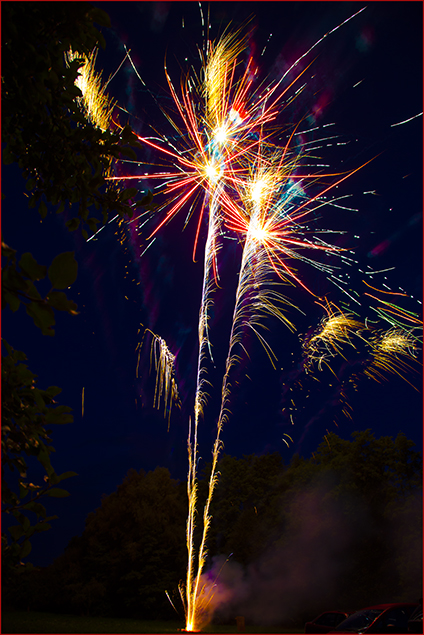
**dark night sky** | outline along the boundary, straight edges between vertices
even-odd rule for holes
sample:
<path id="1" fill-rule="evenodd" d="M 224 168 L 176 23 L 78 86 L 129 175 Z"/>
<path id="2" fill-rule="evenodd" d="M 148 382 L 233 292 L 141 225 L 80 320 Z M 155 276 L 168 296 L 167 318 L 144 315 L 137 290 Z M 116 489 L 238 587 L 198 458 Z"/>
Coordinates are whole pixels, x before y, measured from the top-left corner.
<path id="1" fill-rule="evenodd" d="M 44 337 L 21 309 L 15 314 L 3 311 L 3 336 L 16 348 L 27 353 L 29 366 L 39 377 L 39 386 L 61 385 L 60 403 L 73 407 L 74 423 L 53 429 L 53 464 L 59 473 L 71 469 L 79 474 L 63 484 L 72 493 L 68 499 L 47 500 L 48 513 L 59 515 L 50 531 L 34 538 L 30 560 L 36 565 L 47 565 L 60 554 L 72 536 L 82 533 L 86 515 L 100 505 L 101 496 L 114 491 L 130 468 L 150 470 L 158 465 L 168 467 L 174 477 L 184 479 L 187 468 L 186 443 L 189 415 L 193 405 L 197 356 L 197 324 L 202 278 L 202 257 L 194 265 L 191 256 L 196 220 L 183 232 L 184 212 L 160 233 L 154 246 L 140 260 L 144 236 L 130 240 L 127 228 L 111 223 L 90 243 L 66 231 L 63 218 L 51 214 L 41 223 L 35 211 L 27 209 L 23 182 L 15 165 L 3 169 L 2 191 L 7 195 L 3 204 L 2 227 L 4 241 L 21 253 L 29 250 L 41 264 L 48 264 L 60 251 L 75 251 L 80 273 L 68 295 L 78 303 L 79 316 L 58 315 L 55 338 Z M 330 123 L 344 145 L 322 148 L 323 162 L 349 170 L 378 155 L 372 163 L 343 184 L 343 193 L 352 195 L 347 203 L 358 212 L 322 211 L 320 227 L 332 227 L 333 220 L 348 232 L 343 239 L 355 249 L 359 269 L 370 265 L 376 270 L 396 267 L 393 271 L 374 277 L 373 283 L 403 288 L 411 297 L 408 308 L 420 312 L 422 259 L 422 117 L 392 128 L 392 125 L 422 112 L 422 4 L 418 2 L 371 2 L 360 15 L 324 40 L 310 58 L 316 57 L 306 90 L 284 116 L 293 121 L 313 112 L 318 127 Z M 294 294 L 305 315 L 292 314 L 299 332 L 293 336 L 279 323 L 269 323 L 269 338 L 279 358 L 278 371 L 273 371 L 262 348 L 253 339 L 249 342 L 250 362 L 240 365 L 231 401 L 232 416 L 223 434 L 226 453 L 237 456 L 279 450 L 287 463 L 294 452 L 310 457 L 328 429 L 347 439 L 354 430 L 372 428 L 376 436 L 404 433 L 422 447 L 421 393 L 396 377 L 384 384 L 363 380 L 350 398 L 352 420 L 342 417 L 336 404 L 334 388 L 318 383 L 308 407 L 295 382 L 301 377 L 299 336 L 318 323 L 321 313 L 310 297 L 295 289 Z M 163 69 L 165 54 L 175 86 L 179 84 L 180 73 L 190 65 L 200 68 L 196 45 L 202 45 L 202 27 L 198 2 L 103 2 L 93 3 L 109 12 L 113 28 L 105 34 L 108 49 L 98 55 L 98 65 L 107 77 L 118 68 L 127 46 L 146 87 L 141 84 L 127 62 L 109 84 L 109 92 L 131 115 L 128 121 L 139 135 L 149 135 L 149 125 L 168 132 L 168 126 L 158 106 L 171 106 Z M 356 2 L 211 2 L 210 7 L 211 38 L 216 38 L 230 21 L 236 28 L 251 16 L 254 29 L 250 46 L 264 78 L 276 78 L 286 62 L 292 63 L 321 36 L 364 6 Z M 209 460 L 232 313 L 232 300 L 241 248 L 230 240 L 220 265 L 223 291 L 218 294 L 211 327 L 216 369 L 210 368 L 211 397 L 200 436 L 201 456 Z M 164 338 L 176 356 L 176 375 L 184 407 L 172 417 L 169 433 L 166 420 L 152 407 L 154 378 L 147 379 L 148 366 L 142 365 L 136 378 L 137 345 L 141 338 L 140 323 Z M 320 294 L 332 287 L 316 269 L 301 268 L 307 282 Z M 294 426 L 283 412 L 293 395 L 297 408 L 293 412 Z M 368 254 L 382 243 L 385 247 L 372 259 Z M 85 389 L 85 414 L 81 417 L 81 392 Z M 294 439 L 289 448 L 282 441 L 285 432 Z M 420 387 L 420 375 L 407 377 Z M 361 274 L 352 272 L 352 278 L 360 284 Z M 338 300 L 333 286 L 331 299 Z"/>

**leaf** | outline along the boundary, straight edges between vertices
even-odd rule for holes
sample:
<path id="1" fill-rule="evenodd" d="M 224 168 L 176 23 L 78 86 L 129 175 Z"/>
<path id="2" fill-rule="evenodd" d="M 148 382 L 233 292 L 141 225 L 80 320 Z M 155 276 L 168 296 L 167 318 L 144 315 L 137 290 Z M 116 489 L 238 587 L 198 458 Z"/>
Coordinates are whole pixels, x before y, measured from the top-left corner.
<path id="1" fill-rule="evenodd" d="M 2 242 L 1 247 L 2 252 L 2 256 L 6 257 L 9 260 L 15 260 L 17 251 L 13 249 L 6 244 L 7 243 Z"/>
<path id="2" fill-rule="evenodd" d="M 70 495 L 67 491 L 60 488 L 53 488 L 50 490 L 48 490 L 47 495 L 52 497 L 56 497 L 60 498 L 69 496 Z"/>
<path id="3" fill-rule="evenodd" d="M 20 305 L 20 301 L 17 295 L 16 295 L 7 291 L 3 291 L 3 302 L 7 304 L 9 304 L 9 306 L 12 311 L 12 312 L 16 312 L 18 309 Z"/>
<path id="4" fill-rule="evenodd" d="M 47 270 L 46 266 L 42 265 L 39 265 L 30 252 L 25 252 L 22 256 L 19 262 L 19 265 L 22 271 L 32 280 L 41 280 L 46 276 Z"/>
<path id="5" fill-rule="evenodd" d="M 45 391 L 49 397 L 53 398 L 59 394 L 61 391 L 62 393 L 62 389 L 56 386 L 49 386 Z"/>
<path id="6" fill-rule="evenodd" d="M 22 290 L 26 288 L 29 282 L 22 277 L 12 266 L 8 266 L 2 270 L 2 285 L 6 286 L 12 290 L 18 289 Z"/>
<path id="7" fill-rule="evenodd" d="M 21 483 L 19 485 L 19 496 L 20 500 L 21 500 L 26 497 L 29 492 L 28 493 L 28 488 Z"/>
<path id="8" fill-rule="evenodd" d="M 72 218 L 66 222 L 66 226 L 67 226 L 69 231 L 74 231 L 79 228 L 80 220 L 77 218 Z"/>
<path id="9" fill-rule="evenodd" d="M 127 123 L 122 129 L 120 135 L 122 140 L 126 142 L 130 141 L 135 135 L 133 131 L 129 125 Z"/>
<path id="10" fill-rule="evenodd" d="M 68 413 L 72 411 L 72 408 L 68 406 L 64 405 L 58 405 L 54 410 L 55 413 L 59 414 Z"/>
<path id="11" fill-rule="evenodd" d="M 94 233 L 97 231 L 97 225 L 100 221 L 97 218 L 91 217 L 87 219 L 87 223 L 91 231 Z"/>
<path id="12" fill-rule="evenodd" d="M 103 37 L 102 33 L 98 32 L 98 38 L 97 36 L 98 44 L 102 47 L 100 48 L 105 49 L 106 47 L 106 42 L 104 36 Z"/>
<path id="13" fill-rule="evenodd" d="M 136 188 L 128 188 L 123 191 L 120 196 L 121 201 L 126 201 L 133 197 L 137 195 L 138 191 Z"/>
<path id="14" fill-rule="evenodd" d="M 64 252 L 55 257 L 48 270 L 48 276 L 52 285 L 56 289 L 65 289 L 74 283 L 76 279 L 78 271 L 78 264 L 74 257 L 74 252 Z"/>
<path id="15" fill-rule="evenodd" d="M 31 553 L 32 546 L 29 540 L 25 540 L 22 545 L 22 547 L 20 555 L 21 558 L 24 558 L 29 555 L 30 551 Z"/>
<path id="16" fill-rule="evenodd" d="M 21 523 L 25 532 L 29 530 L 31 525 L 30 520 L 25 516 L 23 516 L 22 520 L 20 520 Z"/>
<path id="17" fill-rule="evenodd" d="M 147 205 L 151 203 L 153 199 L 153 193 L 149 190 L 146 196 L 143 197 L 140 202 L 141 205 Z"/>
<path id="18" fill-rule="evenodd" d="M 104 183 L 104 179 L 102 175 L 99 175 L 92 178 L 89 183 L 89 187 L 93 189 L 98 189 L 98 187 Z"/>
<path id="19" fill-rule="evenodd" d="M 75 472 L 71 471 L 66 471 L 68 472 L 63 473 L 57 477 L 57 482 L 59 482 L 63 480 L 74 476 L 78 476 L 79 475 Z"/>
<path id="20" fill-rule="evenodd" d="M 67 86 L 67 93 L 76 97 L 82 97 L 83 95 L 83 94 L 79 88 L 75 85 L 70 85 L 72 86 Z"/>
<path id="21" fill-rule="evenodd" d="M 43 302 L 43 300 L 37 288 L 34 284 L 30 279 L 28 279 L 24 282 L 26 282 L 25 287 L 23 290 L 24 293 L 28 298 L 29 299 L 33 301 L 38 301 L 36 300 Z"/>
<path id="22" fill-rule="evenodd" d="M 34 532 L 42 532 L 47 530 L 51 528 L 51 526 L 49 523 L 45 522 L 41 522 L 34 526 Z"/>
<path id="23" fill-rule="evenodd" d="M 15 509 L 16 510 L 12 510 L 12 514 L 24 527 L 25 529 L 24 521 L 25 520 L 23 519 L 28 520 L 20 511 Z"/>
<path id="24" fill-rule="evenodd" d="M 96 7 L 92 7 L 89 12 L 89 16 L 93 21 L 97 23 L 101 26 L 109 28 L 111 27 L 110 18 L 108 14 L 102 10 Z"/>
<path id="25" fill-rule="evenodd" d="M 41 450 L 38 454 L 37 456 L 38 460 L 44 468 L 46 472 L 49 477 L 54 474 L 54 470 L 51 464 L 49 455 L 47 450 L 44 445 Z"/>
<path id="26" fill-rule="evenodd" d="M 128 124 L 122 130 L 120 134 L 121 139 L 124 143 L 128 143 L 130 145 L 134 147 L 143 148 L 142 144 L 138 141 L 137 136 Z"/>
<path id="27" fill-rule="evenodd" d="M 3 165 L 8 165 L 14 162 L 15 161 L 15 157 L 11 150 L 10 149 L 10 145 L 8 144 L 5 148 L 2 153 Z"/>
<path id="28" fill-rule="evenodd" d="M 46 298 L 49 305 L 55 309 L 61 311 L 65 311 L 71 313 L 76 314 L 77 305 L 71 300 L 69 300 L 64 292 L 56 291 L 51 291 Z"/>
<path id="29" fill-rule="evenodd" d="M 128 146 L 125 146 L 120 148 L 121 154 L 122 155 L 131 159 L 136 160 L 137 158 L 137 156 L 135 152 L 132 148 Z"/>
<path id="30" fill-rule="evenodd" d="M 48 209 L 47 211 L 47 207 L 44 201 L 41 201 L 39 207 L 39 212 L 40 216 L 44 219 L 47 215 Z"/>
<path id="31" fill-rule="evenodd" d="M 55 318 L 54 313 L 52 308 L 46 304 L 38 302 L 32 302 L 26 306 L 26 310 L 27 314 L 33 318 L 34 323 L 37 327 L 41 329 L 42 333 L 46 335 L 54 335 L 54 331 L 51 327 L 55 324 Z"/>
<path id="32" fill-rule="evenodd" d="M 44 409 L 46 405 L 44 400 L 39 389 L 34 387 L 33 393 L 35 401 L 38 407 L 41 411 Z"/>
<path id="33" fill-rule="evenodd" d="M 37 202 L 37 199 L 34 194 L 29 200 L 28 207 L 31 209 L 35 207 Z"/>
<path id="34" fill-rule="evenodd" d="M 15 525 L 17 526 L 13 526 L 9 527 L 9 532 L 15 542 L 25 534 L 23 527 L 20 525 Z"/>
<path id="35" fill-rule="evenodd" d="M 73 415 L 69 414 L 72 409 L 66 406 L 60 406 L 53 410 L 50 408 L 45 417 L 45 420 L 48 425 L 62 425 L 68 423 L 73 423 Z"/>

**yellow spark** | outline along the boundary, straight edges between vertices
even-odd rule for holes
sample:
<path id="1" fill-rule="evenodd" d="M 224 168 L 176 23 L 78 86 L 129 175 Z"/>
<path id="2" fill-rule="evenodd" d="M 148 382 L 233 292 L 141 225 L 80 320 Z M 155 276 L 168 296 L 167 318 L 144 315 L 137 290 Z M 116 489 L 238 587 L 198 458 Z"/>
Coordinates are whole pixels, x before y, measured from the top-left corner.
<path id="1" fill-rule="evenodd" d="M 82 97 L 76 98 L 87 119 L 96 127 L 104 131 L 108 129 L 110 125 L 115 102 L 111 101 L 106 91 L 106 86 L 102 84 L 102 73 L 96 73 L 95 66 L 98 50 L 95 48 L 89 56 L 70 50 L 66 53 L 65 58 L 68 64 L 77 59 L 81 59 L 84 62 L 79 70 L 79 75 L 74 84 L 82 91 Z"/>
<path id="2" fill-rule="evenodd" d="M 331 303 L 327 303 L 326 309 L 327 315 L 321 322 L 318 332 L 313 335 L 304 347 L 311 361 L 319 361 L 319 368 L 328 357 L 333 357 L 338 354 L 344 357 L 342 353 L 342 346 L 347 345 L 355 347 L 354 343 L 352 339 L 352 334 L 361 338 L 361 334 L 365 329 L 365 325 L 350 314 L 343 312 Z"/>
<path id="3" fill-rule="evenodd" d="M 415 360 L 419 349 L 418 344 L 418 340 L 412 331 L 407 331 L 400 328 L 392 328 L 383 333 L 378 333 L 372 338 L 371 343 L 373 356 L 372 363 L 365 369 L 365 374 L 376 381 L 387 379 L 387 375 L 394 374 L 399 376 L 417 390 L 415 386 L 405 378 L 405 374 L 412 369 L 411 362 Z"/>
<path id="4" fill-rule="evenodd" d="M 406 331 L 399 329 L 391 329 L 384 334 L 379 343 L 379 348 L 382 352 L 396 355 L 401 354 L 401 355 L 410 354 L 414 355 L 418 348 L 416 339 L 411 332 Z"/>
<path id="5" fill-rule="evenodd" d="M 172 407 L 175 403 L 179 408 L 181 404 L 177 384 L 175 378 L 175 370 L 174 365 L 175 361 L 175 357 L 169 349 L 165 341 L 149 329 L 145 329 L 142 340 L 137 347 L 139 351 L 137 367 L 137 377 L 138 375 L 138 367 L 140 359 L 141 349 L 145 335 L 148 331 L 153 337 L 150 353 L 150 368 L 153 360 L 156 373 L 155 391 L 153 401 L 153 407 L 160 408 L 163 399 L 164 417 L 168 411 L 168 430 L 169 428 Z"/>
<path id="6" fill-rule="evenodd" d="M 216 44 L 211 42 L 208 53 L 208 57 L 205 69 L 204 91 L 206 103 L 207 113 L 206 118 L 212 129 L 217 131 L 223 128 L 223 122 L 227 115 L 226 109 L 228 101 L 227 99 L 228 93 L 231 87 L 231 77 L 234 73 L 235 67 L 237 63 L 237 58 L 242 51 L 245 43 L 245 39 L 238 39 L 238 33 L 228 34 L 227 32 Z M 233 114 L 232 119 L 236 119 Z"/>

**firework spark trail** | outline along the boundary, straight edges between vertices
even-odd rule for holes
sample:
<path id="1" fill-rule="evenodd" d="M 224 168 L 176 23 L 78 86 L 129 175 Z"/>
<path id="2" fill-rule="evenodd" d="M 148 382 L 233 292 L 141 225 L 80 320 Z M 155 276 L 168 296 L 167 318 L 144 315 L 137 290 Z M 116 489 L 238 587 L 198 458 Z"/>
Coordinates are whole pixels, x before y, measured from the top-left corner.
<path id="1" fill-rule="evenodd" d="M 315 364 L 320 372 L 325 365 L 337 380 L 338 385 L 332 399 L 332 407 L 337 400 L 343 407 L 342 412 L 350 418 L 351 407 L 348 402 L 348 385 L 356 390 L 361 379 L 365 377 L 378 382 L 387 381 L 390 376 L 399 376 L 416 390 L 418 389 L 408 379 L 406 374 L 418 370 L 418 353 L 421 349 L 422 340 L 418 332 L 422 330 L 417 323 L 413 328 L 397 321 L 395 326 L 385 330 L 369 320 L 362 321 L 358 316 L 344 312 L 330 302 L 324 307 L 326 314 L 316 332 L 303 342 L 305 372 L 316 379 L 313 373 Z M 333 369 L 331 361 L 341 357 L 345 362 L 337 372 Z M 403 317 L 403 309 L 396 307 L 399 314 Z M 406 296 L 406 293 L 392 293 L 397 296 Z"/>
<path id="2" fill-rule="evenodd" d="M 165 217 L 151 234 L 149 239 L 180 210 L 199 189 L 203 189 L 204 197 L 199 218 L 194 249 L 195 254 L 203 214 L 208 212 L 209 219 L 204 261 L 204 272 L 199 321 L 199 347 L 197 380 L 194 411 L 193 444 L 189 451 L 189 517 L 187 523 L 187 538 L 189 546 L 189 563 L 186 587 L 186 610 L 188 627 L 194 628 L 193 617 L 198 595 L 193 593 L 194 548 L 192 543 L 197 494 L 197 429 L 206 399 L 205 361 L 208 349 L 211 356 L 211 348 L 208 330 L 209 311 L 213 301 L 212 292 L 219 280 L 216 262 L 221 221 L 221 200 L 223 193 L 223 183 L 228 175 L 234 180 L 237 169 L 233 169 L 233 163 L 257 145 L 252 133 L 255 127 L 273 119 L 277 113 L 268 109 L 261 103 L 260 108 L 252 107 L 248 110 L 244 107 L 251 82 L 251 59 L 240 81 L 234 79 L 238 56 L 243 47 L 243 40 L 239 41 L 235 35 L 226 35 L 215 48 L 211 45 L 205 68 L 205 79 L 203 90 L 206 104 L 204 117 L 197 115 L 192 94 L 197 90 L 189 76 L 181 84 L 181 98 L 177 93 L 167 72 L 166 76 L 172 97 L 187 131 L 189 152 L 180 151 L 164 139 L 166 146 L 159 140 L 138 137 L 141 141 L 175 160 L 177 164 L 177 171 L 146 175 L 145 178 L 160 178 L 164 184 L 164 191 L 172 196 L 165 204 L 168 209 Z M 167 116 L 180 138 L 185 139 L 179 128 L 171 118 Z M 197 567 L 204 568 L 201 556 Z M 141 178 L 123 176 L 116 179 Z"/>
<path id="3" fill-rule="evenodd" d="M 77 102 L 83 111 L 86 117 L 95 127 L 99 128 L 103 131 L 109 129 L 112 120 L 112 116 L 116 103 L 110 99 L 106 91 L 107 83 L 102 85 L 102 73 L 96 73 L 95 66 L 98 51 L 95 48 L 89 56 L 70 50 L 65 54 L 65 61 L 69 65 L 76 60 L 81 60 L 82 63 L 79 69 L 79 75 L 74 84 L 80 89 L 82 96 L 77 98 Z"/>
<path id="4" fill-rule="evenodd" d="M 241 182 L 227 157 L 234 159 L 242 156 L 240 137 L 248 140 L 246 152 L 251 152 L 257 141 L 251 142 L 252 128 L 251 118 L 255 127 L 273 118 L 275 114 L 265 113 L 263 104 L 259 114 L 253 109 L 246 114 L 244 103 L 251 81 L 246 81 L 247 71 L 242 77 L 241 81 L 236 84 L 235 95 L 231 101 L 230 92 L 233 82 L 237 56 L 242 48 L 242 43 L 237 41 L 235 35 L 224 36 L 212 52 L 205 69 L 205 87 L 207 123 L 212 133 L 208 146 L 209 154 L 207 161 L 208 171 L 211 181 L 217 185 L 211 197 L 209 208 L 209 228 L 205 251 L 203 287 L 199 320 L 199 347 L 197 381 L 194 411 L 194 439 L 190 446 L 189 436 L 189 511 L 187 523 L 187 539 L 189 558 L 185 592 L 186 624 L 187 630 L 193 630 L 201 619 L 201 615 L 211 598 L 204 597 L 204 590 L 199 586 L 206 559 L 206 542 L 211 520 L 209 509 L 214 489 L 218 479 L 216 468 L 221 446 L 220 436 L 223 420 L 221 415 L 212 453 L 212 467 L 207 500 L 204 508 L 202 536 L 197 556 L 197 568 L 195 574 L 193 535 L 195 523 L 197 492 L 196 460 L 197 452 L 197 434 L 199 419 L 203 412 L 206 396 L 204 391 L 206 370 L 204 362 L 208 348 L 212 359 L 208 331 L 208 310 L 212 302 L 211 292 L 217 282 L 216 250 L 216 240 L 221 222 L 221 204 L 224 209 L 234 207 L 221 185 L 221 177 L 236 183 Z M 270 298 L 273 292 L 268 292 L 268 296 L 263 304 L 274 311 L 278 312 Z M 237 149 L 235 153 L 228 150 L 235 144 L 237 134 Z M 259 321 L 258 316 L 255 325 L 252 320 L 250 325 L 253 330 Z M 241 116 L 240 112 L 244 112 L 244 120 Z M 228 377 L 229 368 L 224 377 Z"/>
<path id="5" fill-rule="evenodd" d="M 413 333 L 397 328 L 392 328 L 385 332 L 379 333 L 371 339 L 372 355 L 372 361 L 366 368 L 364 372 L 368 377 L 377 381 L 386 380 L 388 375 L 394 374 L 399 376 L 417 390 L 415 386 L 405 377 L 405 373 L 412 370 L 411 361 L 416 359 L 418 350 L 417 338 Z"/>
<path id="6" fill-rule="evenodd" d="M 151 333 L 152 339 L 150 350 L 150 372 L 151 370 L 153 361 L 156 374 L 153 406 L 160 410 L 162 398 L 163 399 L 164 417 L 168 411 L 168 429 L 169 429 L 171 413 L 173 404 L 180 408 L 181 404 L 177 384 L 175 378 L 175 356 L 168 347 L 164 339 L 154 333 L 149 329 L 145 329 L 142 339 L 135 349 L 139 351 L 136 369 L 136 375 L 138 378 L 141 351 L 146 333 Z"/>
<path id="7" fill-rule="evenodd" d="M 212 184 L 216 183 L 209 206 L 209 228 L 205 251 L 203 287 L 199 320 L 199 347 L 197 381 L 194 412 L 194 440 L 189 450 L 190 462 L 189 489 L 189 515 L 187 523 L 187 538 L 189 546 L 189 564 L 186 583 L 185 598 L 188 631 L 194 628 L 204 603 L 199 585 L 206 558 L 205 550 L 206 538 L 210 524 L 209 505 L 213 490 L 217 480 L 216 467 L 220 446 L 219 433 L 215 442 L 213 452 L 213 472 L 209 487 L 210 495 L 204 510 L 202 539 L 197 558 L 197 571 L 194 577 L 194 561 L 193 530 L 195 522 L 196 505 L 191 501 L 197 499 L 197 478 L 196 474 L 197 436 L 198 423 L 205 403 L 206 395 L 204 390 L 206 370 L 204 364 L 208 348 L 212 359 L 208 329 L 208 311 L 212 303 L 212 291 L 218 279 L 216 263 L 217 247 L 217 238 L 221 222 L 221 203 L 224 209 L 228 206 L 228 197 L 224 192 L 221 180 L 239 181 L 231 164 L 235 159 L 243 155 L 240 149 L 243 141 L 248 143 L 246 151 L 250 151 L 259 142 L 251 140 L 253 126 L 261 125 L 275 116 L 265 111 L 262 105 L 259 114 L 253 109 L 246 113 L 244 103 L 251 81 L 247 80 L 247 71 L 242 77 L 241 82 L 235 83 L 234 97 L 230 96 L 236 64 L 236 58 L 243 45 L 236 40 L 234 35 L 226 35 L 212 52 L 205 69 L 205 83 L 207 122 L 208 129 L 212 132 L 207 147 L 209 153 L 206 160 L 207 172 Z M 244 119 L 239 113 L 244 112 Z"/>
<path id="8" fill-rule="evenodd" d="M 243 252 L 241 267 L 236 295 L 236 300 L 231 329 L 229 350 L 222 387 L 221 407 L 217 425 L 216 435 L 212 452 L 212 459 L 211 472 L 208 484 L 208 492 L 203 513 L 203 528 L 201 542 L 198 554 L 198 563 L 196 575 L 192 587 L 192 602 L 193 610 L 189 617 L 188 624 L 201 624 L 204 618 L 203 612 L 207 609 L 210 598 L 201 585 L 201 578 L 207 556 L 206 543 L 211 521 L 210 506 L 218 478 L 217 464 L 222 447 L 221 435 L 223 427 L 228 418 L 228 402 L 231 391 L 231 386 L 229 380 L 231 369 L 241 357 L 232 352 L 237 343 L 245 350 L 242 341 L 245 326 L 252 328 L 267 348 L 267 344 L 255 328 L 261 323 L 264 314 L 269 313 L 276 315 L 289 324 L 285 317 L 275 304 L 275 297 L 270 297 L 273 293 L 268 289 L 263 291 L 261 286 L 269 282 L 268 277 L 263 275 L 269 273 L 269 262 L 265 251 L 260 246 L 253 230 L 247 236 Z M 248 301 L 253 294 L 254 304 L 249 306 Z M 259 263 L 253 261 L 262 259 L 262 274 Z M 268 347 L 267 353 L 271 359 L 272 350 Z M 252 228 L 255 224 L 256 218 L 252 216 Z M 274 292 L 274 296 L 280 296 Z"/>
<path id="9" fill-rule="evenodd" d="M 242 359 L 235 351 L 238 344 L 248 357 L 243 341 L 248 327 L 256 334 L 274 367 L 275 355 L 264 337 L 260 334 L 259 327 L 264 328 L 263 319 L 267 316 L 276 317 L 292 330 L 296 330 L 280 307 L 294 304 L 273 288 L 276 284 L 273 280 L 276 272 L 287 284 L 291 278 L 298 279 L 279 257 L 283 250 L 291 256 L 302 257 L 293 249 L 304 248 L 318 248 L 315 243 L 292 236 L 299 229 L 290 212 L 296 217 L 297 207 L 294 203 L 296 199 L 304 195 L 303 190 L 294 187 L 289 178 L 293 173 L 298 157 L 289 157 L 288 148 L 293 135 L 281 153 L 274 152 L 270 157 L 262 157 L 260 145 L 251 177 L 245 182 L 239 182 L 245 191 L 241 193 L 245 210 L 250 210 L 250 217 L 246 220 L 243 212 L 238 213 L 238 231 L 244 223 L 247 227 L 240 269 L 227 356 L 221 394 L 221 404 L 212 456 L 211 472 L 208 485 L 208 493 L 203 514 L 203 530 L 198 556 L 198 569 L 192 586 L 191 598 L 193 611 L 189 616 L 188 624 L 200 624 L 204 619 L 202 612 L 206 610 L 209 599 L 200 581 L 207 555 L 206 543 L 211 521 L 210 506 L 218 479 L 217 464 L 222 447 L 221 434 L 229 415 L 229 400 L 231 392 L 230 376 L 232 368 Z M 281 231 L 281 226 L 290 228 L 290 238 L 285 238 Z M 331 253 L 338 250 L 327 244 L 325 250 Z M 318 249 L 324 249 L 324 245 L 320 242 Z M 317 266 L 316 261 L 306 260 Z M 232 205 L 230 212 L 236 208 Z"/>
<path id="10" fill-rule="evenodd" d="M 205 248 L 203 286 L 198 328 L 199 345 L 197 375 L 194 409 L 194 428 L 193 439 L 190 425 L 188 441 L 189 470 L 188 479 L 188 499 L 189 507 L 186 532 L 187 536 L 188 564 L 185 590 L 180 586 L 180 593 L 184 601 L 186 616 L 186 630 L 194 630 L 196 623 L 196 613 L 198 609 L 198 580 L 205 564 L 200 552 L 197 557 L 197 575 L 195 579 L 195 559 L 194 534 L 198 485 L 197 480 L 197 438 L 199 421 L 203 414 L 203 409 L 206 402 L 206 372 L 205 361 L 208 349 L 212 360 L 211 346 L 208 333 L 209 310 L 212 305 L 212 292 L 215 288 L 216 279 L 212 274 L 216 270 L 217 236 L 220 225 L 219 218 L 219 204 L 214 193 L 210 207 L 208 235 Z"/>
<path id="11" fill-rule="evenodd" d="M 394 303 L 367 292 L 363 295 L 370 297 L 372 300 L 376 300 L 381 306 L 376 307 L 372 306 L 370 308 L 376 312 L 380 318 L 386 321 L 394 327 L 404 328 L 407 326 L 410 328 L 422 328 L 422 321 L 420 317 L 417 313 L 407 310 Z"/>
<path id="12" fill-rule="evenodd" d="M 218 478 L 216 467 L 221 446 L 220 431 L 217 435 L 212 452 L 212 473 L 209 483 L 209 493 L 203 514 L 202 538 L 197 555 L 197 568 L 194 562 L 195 556 L 193 531 L 195 524 L 197 493 L 197 434 L 199 419 L 203 412 L 206 396 L 204 388 L 206 369 L 204 363 L 208 349 L 212 360 L 208 330 L 208 312 L 212 302 L 212 290 L 217 287 L 218 275 L 216 263 L 217 249 L 217 239 L 221 226 L 221 205 L 224 194 L 222 181 L 228 173 L 234 174 L 231 168 L 226 171 L 226 166 L 236 157 L 241 155 L 240 149 L 241 145 L 240 138 L 248 132 L 244 140 L 252 134 L 252 123 L 244 123 L 252 117 L 255 126 L 259 120 L 263 125 L 264 115 L 257 117 L 255 111 L 245 114 L 243 119 L 240 114 L 244 109 L 244 101 L 251 82 L 246 79 L 248 75 L 246 71 L 239 82 L 233 84 L 237 56 L 242 48 L 242 41 L 237 41 L 235 34 L 229 34 L 221 39 L 215 49 L 211 48 L 211 53 L 205 69 L 206 122 L 211 135 L 208 145 L 207 169 L 213 189 L 209 206 L 209 226 L 205 250 L 203 287 L 199 320 L 199 347 L 197 379 L 194 412 L 194 440 L 189 442 L 189 512 L 187 524 L 187 540 L 189 559 L 185 591 L 186 625 L 187 630 L 194 630 L 200 622 L 202 613 L 206 610 L 211 598 L 205 594 L 200 582 L 206 559 L 205 546 L 211 519 L 209 509 L 212 494 Z M 236 142 L 237 134 L 237 151 L 230 152 Z M 234 96 L 229 95 L 234 84 Z M 248 149 L 254 145 L 248 140 Z"/>
<path id="13" fill-rule="evenodd" d="M 351 314 L 343 312 L 331 303 L 327 303 L 324 307 L 326 315 L 322 320 L 318 331 L 305 343 L 303 347 L 310 365 L 317 363 L 318 370 L 322 370 L 323 362 L 331 369 L 327 360 L 339 354 L 344 359 L 342 347 L 346 345 L 353 346 L 352 337 L 353 335 L 361 337 L 361 332 L 365 330 L 365 325 Z"/>

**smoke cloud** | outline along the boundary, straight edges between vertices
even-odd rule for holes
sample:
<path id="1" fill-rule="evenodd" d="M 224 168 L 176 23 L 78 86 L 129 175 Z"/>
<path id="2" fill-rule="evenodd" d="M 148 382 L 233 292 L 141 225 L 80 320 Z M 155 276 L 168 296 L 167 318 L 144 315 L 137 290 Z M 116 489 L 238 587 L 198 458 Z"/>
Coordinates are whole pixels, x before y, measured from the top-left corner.
<path id="1" fill-rule="evenodd" d="M 253 563 L 244 567 L 230 558 L 216 557 L 211 568 L 204 576 L 204 582 L 213 596 L 210 605 L 211 616 L 224 621 L 231 620 L 238 616 L 243 616 L 246 622 L 266 626 L 284 624 L 327 610 L 359 608 L 382 601 L 416 601 L 415 597 L 374 597 L 371 590 L 368 595 L 365 580 L 363 595 L 351 596 L 352 605 L 344 605 L 348 601 L 342 589 L 346 590 L 346 580 L 351 580 L 358 546 L 373 534 L 370 512 L 362 502 L 353 496 L 349 501 L 344 494 L 342 502 L 334 496 L 334 486 L 326 479 L 302 491 L 298 490 L 285 504 L 280 532 L 272 544 L 265 546 L 261 556 Z M 393 558 L 392 565 L 399 557 L 406 561 L 407 576 L 417 559 L 405 553 L 405 540 L 401 545 L 396 538 L 402 530 L 400 517 L 393 533 L 391 524 L 387 529 L 384 537 L 392 550 Z M 410 520 L 412 509 L 404 518 Z M 347 505 L 351 512 L 346 514 Z"/>

